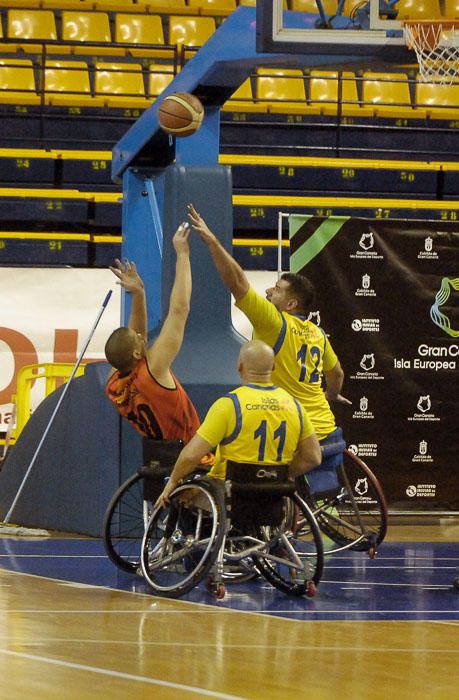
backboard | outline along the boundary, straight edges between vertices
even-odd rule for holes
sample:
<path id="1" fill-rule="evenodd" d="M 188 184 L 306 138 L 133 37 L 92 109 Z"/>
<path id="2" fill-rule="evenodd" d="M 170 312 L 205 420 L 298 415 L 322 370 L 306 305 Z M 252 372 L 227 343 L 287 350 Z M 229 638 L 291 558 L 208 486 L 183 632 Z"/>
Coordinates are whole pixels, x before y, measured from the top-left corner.
<path id="1" fill-rule="evenodd" d="M 344 16 L 345 0 L 336 0 L 335 14 L 324 13 L 322 0 L 316 0 L 316 12 L 284 12 L 284 0 L 265 0 L 257 4 L 257 51 L 269 53 L 283 52 L 300 54 L 323 53 L 324 47 L 331 54 L 340 54 L 367 55 L 371 53 L 381 55 L 389 61 L 406 58 L 406 51 L 401 22 L 396 19 L 396 0 L 369 0 L 354 7 L 350 16 Z"/>

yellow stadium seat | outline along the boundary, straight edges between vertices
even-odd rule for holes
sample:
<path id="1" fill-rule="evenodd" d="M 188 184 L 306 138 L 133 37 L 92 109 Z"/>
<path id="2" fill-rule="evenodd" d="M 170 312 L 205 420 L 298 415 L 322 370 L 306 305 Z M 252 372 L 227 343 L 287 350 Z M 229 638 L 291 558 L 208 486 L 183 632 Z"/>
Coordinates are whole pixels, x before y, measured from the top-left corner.
<path id="1" fill-rule="evenodd" d="M 397 18 L 398 20 L 409 19 L 438 19 L 442 17 L 439 0 L 398 0 L 398 1 L 394 8 L 398 11 Z"/>
<path id="2" fill-rule="evenodd" d="M 267 104 L 268 111 L 273 113 L 298 114 L 307 112 L 308 108 L 305 91 L 304 76 L 301 70 L 297 69 L 263 68 L 258 68 L 256 81 L 257 87 L 256 98 Z"/>
<path id="3" fill-rule="evenodd" d="M 141 15 L 117 13 L 115 19 L 115 38 L 116 42 L 129 43 L 160 44 L 164 44 L 164 36 L 161 18 L 159 15 Z"/>
<path id="4" fill-rule="evenodd" d="M 103 12 L 88 12 L 64 11 L 62 14 L 62 40 L 68 41 L 80 42 L 82 46 L 76 46 L 72 47 L 71 52 L 77 54 L 86 54 L 93 55 L 102 52 L 98 47 L 89 47 L 85 46 L 85 42 L 97 42 L 109 44 L 112 42 L 108 14 Z"/>
<path id="5" fill-rule="evenodd" d="M 214 33 L 216 28 L 214 17 L 178 16 L 170 16 L 169 18 L 169 43 L 181 46 L 202 46 L 210 37 Z"/>
<path id="6" fill-rule="evenodd" d="M 444 0 L 444 17 L 450 19 L 455 19 L 459 18 L 459 0 Z"/>
<path id="7" fill-rule="evenodd" d="M 0 102 L 11 104 L 27 104 L 32 105 L 40 103 L 40 98 L 37 94 L 33 66 L 32 61 L 23 59 L 10 58 L 10 59 L 0 58 Z"/>
<path id="8" fill-rule="evenodd" d="M 320 14 L 317 5 L 316 0 L 291 0 L 290 5 L 290 10 L 301 11 L 311 13 Z M 322 0 L 322 4 L 325 12 L 328 15 L 335 15 L 337 8 L 338 4 L 338 0 Z"/>
<path id="9" fill-rule="evenodd" d="M 159 64 L 151 64 L 149 68 L 148 85 L 148 96 L 151 98 L 155 98 L 162 93 L 174 78 L 174 69 L 173 65 Z"/>
<path id="10" fill-rule="evenodd" d="M 137 108 L 146 109 L 152 102 L 145 97 L 145 88 L 141 64 L 103 62 L 95 64 L 95 93 L 97 97 L 102 97 L 106 106 L 111 107 Z"/>
<path id="11" fill-rule="evenodd" d="M 363 72 L 363 82 L 362 95 L 365 106 L 372 106 L 374 116 L 401 117 L 413 116 L 412 111 L 410 92 L 407 75 L 400 73 L 381 73 Z"/>
<path id="12" fill-rule="evenodd" d="M 41 50 L 41 45 L 26 43 L 30 40 L 57 40 L 57 35 L 54 14 L 52 11 L 17 9 L 9 9 L 7 19 L 7 37 L 10 39 L 27 40 L 27 42 L 10 45 L 10 49 L 37 52 Z"/>
<path id="13" fill-rule="evenodd" d="M 116 43 L 138 44 L 153 45 L 157 46 L 164 45 L 164 35 L 161 15 L 141 14 L 143 15 L 133 14 L 116 13 L 115 18 L 115 39 Z M 130 55 L 173 59 L 175 52 L 171 49 L 162 49 L 156 48 L 151 50 L 144 48 L 135 49 L 135 48 L 126 49 L 126 53 Z"/>
<path id="14" fill-rule="evenodd" d="M 267 112 L 267 103 L 259 103 L 254 101 L 250 77 L 249 79 L 248 77 L 226 102 L 222 107 L 222 111 L 237 112 Z"/>
<path id="15" fill-rule="evenodd" d="M 8 23 L 7 36 L 11 39 L 30 39 L 53 40 L 57 40 L 57 34 L 54 15 L 53 11 L 43 10 L 34 10 L 10 9 L 8 12 Z"/>
<path id="16" fill-rule="evenodd" d="M 54 9 L 61 10 L 77 10 L 82 11 L 93 10 L 101 3 L 94 0 L 39 0 L 39 4 L 44 8 Z"/>
<path id="17" fill-rule="evenodd" d="M 67 106 L 90 106 L 94 107 L 103 106 L 103 100 L 94 98 L 91 93 L 88 65 L 85 61 L 48 60 L 45 64 L 45 79 L 44 83 L 45 99 L 45 103 L 50 105 Z"/>
<path id="18" fill-rule="evenodd" d="M 338 102 L 341 101 L 341 113 L 346 116 L 366 116 L 365 111 L 359 104 L 357 87 L 354 73 L 345 71 L 341 74 L 341 81 L 338 71 L 316 70 L 310 71 L 309 90 L 309 97 L 311 104 L 311 109 L 320 114 L 329 115 L 337 115 L 339 111 Z"/>
<path id="19" fill-rule="evenodd" d="M 237 5 L 236 0 L 188 0 L 188 6 L 200 11 L 202 15 L 228 15 L 236 9 Z"/>
<path id="20" fill-rule="evenodd" d="M 416 110 L 425 110 L 427 117 L 438 119 L 446 119 L 457 120 L 459 117 L 459 84 L 451 84 L 451 85 L 432 83 L 423 83 L 418 81 L 416 84 L 415 95 L 415 100 Z"/>
<path id="21" fill-rule="evenodd" d="M 157 13 L 170 12 L 176 13 L 178 11 L 182 13 L 192 12 L 190 11 L 185 0 L 137 0 L 137 4 L 140 10 L 142 8 L 149 12 Z"/>

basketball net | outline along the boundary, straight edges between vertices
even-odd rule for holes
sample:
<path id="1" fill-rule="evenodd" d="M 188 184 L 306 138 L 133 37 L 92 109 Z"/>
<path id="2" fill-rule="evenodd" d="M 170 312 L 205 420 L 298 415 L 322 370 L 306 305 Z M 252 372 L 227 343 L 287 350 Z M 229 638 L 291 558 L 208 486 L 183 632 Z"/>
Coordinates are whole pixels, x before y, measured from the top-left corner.
<path id="1" fill-rule="evenodd" d="M 434 82 L 442 84 L 450 84 L 459 81 L 459 22 L 441 20 L 437 21 L 433 20 L 405 20 L 403 24 L 404 36 L 408 48 L 415 51 L 419 66 L 419 82 Z"/>

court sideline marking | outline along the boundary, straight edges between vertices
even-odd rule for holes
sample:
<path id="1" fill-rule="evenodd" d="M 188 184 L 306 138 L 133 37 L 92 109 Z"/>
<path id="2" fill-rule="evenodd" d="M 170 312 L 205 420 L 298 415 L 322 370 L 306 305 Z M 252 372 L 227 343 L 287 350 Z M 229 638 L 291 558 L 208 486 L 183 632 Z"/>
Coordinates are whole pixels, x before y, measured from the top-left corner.
<path id="1" fill-rule="evenodd" d="M 133 681 L 180 690 L 185 690 L 203 696 L 217 698 L 221 700 L 248 700 L 242 696 L 237 696 L 208 690 L 204 688 L 189 686 L 189 685 L 172 682 L 141 676 L 89 666 L 81 664 L 53 659 L 47 657 L 9 650 L 0 649 L 0 653 L 6 655 L 54 665 L 92 673 L 119 678 L 124 680 Z"/>

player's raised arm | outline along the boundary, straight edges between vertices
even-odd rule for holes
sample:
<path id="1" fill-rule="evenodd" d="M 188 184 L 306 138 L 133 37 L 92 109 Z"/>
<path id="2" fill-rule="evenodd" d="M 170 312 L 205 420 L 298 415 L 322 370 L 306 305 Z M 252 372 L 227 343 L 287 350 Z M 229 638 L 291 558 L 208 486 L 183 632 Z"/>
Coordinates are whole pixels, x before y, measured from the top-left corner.
<path id="1" fill-rule="evenodd" d="M 140 276 L 137 271 L 135 262 L 127 260 L 123 263 L 119 259 L 115 259 L 115 265 L 109 268 L 117 278 L 118 282 L 125 290 L 131 294 L 131 310 L 128 323 L 128 327 L 141 335 L 146 341 L 147 333 L 147 317 L 146 298 L 143 280 Z"/>
<path id="2" fill-rule="evenodd" d="M 227 252 L 215 235 L 208 227 L 201 215 L 197 212 L 192 204 L 188 204 L 188 211 L 189 218 L 193 227 L 208 247 L 216 267 L 224 284 L 227 286 L 237 301 L 245 295 L 249 289 L 249 282 L 243 270 L 233 257 Z"/>
<path id="3" fill-rule="evenodd" d="M 178 228 L 172 240 L 176 255 L 176 262 L 175 277 L 170 297 L 169 310 L 158 338 L 148 350 L 148 363 L 153 376 L 159 381 L 166 381 L 170 375 L 170 367 L 181 348 L 183 341 L 186 322 L 189 314 L 192 285 L 189 244 L 188 240 L 190 231 L 188 222 L 183 222 Z"/>

